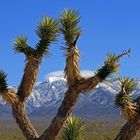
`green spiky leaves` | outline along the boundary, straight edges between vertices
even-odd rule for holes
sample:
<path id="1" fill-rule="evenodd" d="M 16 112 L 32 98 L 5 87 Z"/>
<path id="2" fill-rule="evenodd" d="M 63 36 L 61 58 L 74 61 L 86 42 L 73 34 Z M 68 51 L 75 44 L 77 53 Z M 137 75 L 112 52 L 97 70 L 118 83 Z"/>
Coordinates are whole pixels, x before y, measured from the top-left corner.
<path id="1" fill-rule="evenodd" d="M 34 54 L 36 55 L 34 55 L 35 57 L 38 53 L 40 57 L 41 56 L 45 53 L 48 52 L 48 46 L 52 43 L 56 42 L 57 40 L 57 38 L 59 30 L 59 24 L 58 20 L 48 17 L 43 17 L 39 23 L 37 29 L 36 28 L 36 33 L 40 39 L 40 40 L 35 49 L 31 48 L 27 43 L 27 37 L 18 37 L 14 42 L 14 48 L 17 53 L 23 53 L 27 55 L 28 56 Z"/>
<path id="2" fill-rule="evenodd" d="M 7 86 L 6 76 L 7 76 L 4 72 L 0 70 L 0 93 L 2 93 L 7 90 L 8 84 Z"/>
<path id="3" fill-rule="evenodd" d="M 47 43 L 52 43 L 57 41 L 57 38 L 59 30 L 59 24 L 58 20 L 55 19 L 50 17 L 43 17 L 39 23 L 37 28 L 36 33 L 39 37 L 41 40 L 47 41 Z"/>
<path id="4" fill-rule="evenodd" d="M 65 140 L 83 140 L 84 138 L 83 139 L 84 131 L 85 125 L 84 127 L 85 123 L 81 119 L 76 117 L 71 117 L 72 116 L 68 117 L 68 118 L 63 128 L 62 138 L 60 139 Z"/>
<path id="5" fill-rule="evenodd" d="M 116 55 L 113 53 L 109 53 L 107 56 L 107 57 L 104 62 L 104 66 L 99 69 L 98 68 L 97 75 L 97 76 L 101 78 L 102 79 L 104 79 L 111 74 L 118 71 L 119 67 L 118 61 L 119 63 L 118 55 Z"/>
<path id="6" fill-rule="evenodd" d="M 118 71 L 119 67 L 119 64 L 118 64 L 122 57 L 128 55 L 129 55 L 130 51 L 130 49 L 128 50 L 123 51 L 120 55 L 116 55 L 115 53 L 109 53 L 108 52 L 107 57 L 104 62 L 104 66 L 97 70 L 97 73 L 96 73 L 98 77 L 102 79 L 103 80 L 108 76 L 113 73 Z"/>
<path id="7" fill-rule="evenodd" d="M 32 53 L 33 49 L 32 48 L 28 46 L 27 41 L 27 37 L 21 36 L 20 37 L 16 37 L 18 38 L 14 41 L 14 49 L 16 53 L 23 53 L 27 55 L 30 55 Z"/>
<path id="8" fill-rule="evenodd" d="M 49 17 L 43 17 L 39 23 L 37 28 L 36 33 L 40 39 L 40 41 L 37 46 L 37 49 L 38 53 L 42 55 L 43 54 L 48 52 L 48 46 L 52 43 L 56 42 L 58 37 L 59 29 L 59 21 L 53 18 Z"/>
<path id="9" fill-rule="evenodd" d="M 115 98 L 115 105 L 117 108 L 122 107 L 129 106 L 129 105 L 132 101 L 132 95 L 130 94 L 117 94 Z"/>
<path id="10" fill-rule="evenodd" d="M 123 107 L 131 105 L 129 104 L 132 103 L 132 91 L 134 91 L 136 89 L 137 85 L 134 79 L 126 78 L 121 78 L 120 80 L 121 88 L 121 92 L 117 95 L 116 96 L 115 101 L 115 105 L 118 107 Z"/>
<path id="11" fill-rule="evenodd" d="M 128 78 L 121 78 L 120 81 L 122 88 L 125 92 L 129 94 L 130 92 L 131 94 L 133 90 L 134 91 L 136 89 L 137 85 L 134 79 Z"/>
<path id="12" fill-rule="evenodd" d="M 114 53 L 109 53 L 108 52 L 107 57 L 104 62 L 105 65 L 113 65 L 113 64 L 118 62 L 119 61 L 118 57 L 119 56 Z"/>
<path id="13" fill-rule="evenodd" d="M 133 103 L 132 96 L 132 91 L 135 90 L 136 86 L 137 88 L 137 85 L 134 79 L 126 78 L 121 78 L 120 80 L 121 86 L 121 90 L 119 94 L 117 96 L 116 94 L 115 101 L 115 106 L 122 109 L 122 111 L 124 115 L 127 120 L 130 120 L 136 117 L 138 113 L 137 112 L 137 107 L 135 103 Z"/>
<path id="14" fill-rule="evenodd" d="M 76 45 L 76 42 L 81 32 L 81 29 L 79 25 L 78 27 L 79 21 L 80 23 L 79 11 L 77 10 L 73 10 L 67 9 L 69 10 L 65 10 L 61 11 L 60 16 L 60 25 L 61 23 L 60 31 L 64 36 L 65 41 L 66 39 L 66 45 L 70 47 L 71 46 Z"/>

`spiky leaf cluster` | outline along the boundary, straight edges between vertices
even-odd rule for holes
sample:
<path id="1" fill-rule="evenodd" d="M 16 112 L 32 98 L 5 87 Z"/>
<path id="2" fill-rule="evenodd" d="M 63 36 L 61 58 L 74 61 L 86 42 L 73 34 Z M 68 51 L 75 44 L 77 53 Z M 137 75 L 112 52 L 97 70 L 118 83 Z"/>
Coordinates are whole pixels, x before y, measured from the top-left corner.
<path id="1" fill-rule="evenodd" d="M 2 71 L 0 71 L 0 93 L 2 93 L 6 90 L 7 90 L 8 85 L 7 84 L 6 77 L 7 75 Z"/>
<path id="2" fill-rule="evenodd" d="M 65 41 L 66 39 L 66 45 L 70 47 L 71 46 L 73 45 L 78 35 L 79 36 L 81 32 L 81 29 L 79 25 L 78 27 L 78 23 L 80 22 L 79 12 L 78 10 L 74 10 L 68 9 L 69 10 L 65 10 L 61 11 L 60 18 L 60 25 L 61 23 L 60 31 L 64 36 Z"/>
<path id="3" fill-rule="evenodd" d="M 97 76 L 102 79 L 104 79 L 109 75 L 113 73 L 118 71 L 119 67 L 119 63 L 118 65 L 119 60 L 118 55 L 116 55 L 113 53 L 109 53 L 107 56 L 107 57 L 104 62 L 104 66 L 97 70 Z"/>
<path id="4" fill-rule="evenodd" d="M 83 120 L 79 119 L 81 118 L 72 117 L 68 117 L 68 118 L 64 126 L 62 136 L 62 140 L 83 140 L 84 130 L 85 126 L 84 128 L 84 124 Z"/>
<path id="5" fill-rule="evenodd" d="M 23 53 L 27 55 L 30 55 L 32 53 L 33 49 L 32 48 L 28 46 L 27 41 L 27 37 L 21 36 L 20 37 L 16 37 L 18 38 L 14 41 L 14 49 L 16 53 Z"/>
<path id="6" fill-rule="evenodd" d="M 116 96 L 115 100 L 115 104 L 117 107 L 121 107 L 130 106 L 132 102 L 132 91 L 137 87 L 136 83 L 134 79 L 126 78 L 122 78 L 120 79 L 121 89 L 122 89 L 120 93 L 117 95 Z"/>
<path id="7" fill-rule="evenodd" d="M 37 28 L 36 33 L 40 39 L 40 41 L 37 47 L 38 47 L 38 52 L 39 50 L 41 54 L 42 53 L 48 52 L 48 45 L 49 47 L 50 43 L 53 43 L 57 41 L 59 29 L 59 21 L 53 18 L 49 17 L 43 17 L 39 23 Z"/>
<path id="8" fill-rule="evenodd" d="M 136 89 L 137 85 L 134 79 L 128 78 L 121 78 L 120 81 L 122 87 L 125 92 L 129 94 L 129 93 L 133 93 L 131 92 Z"/>
<path id="9" fill-rule="evenodd" d="M 136 87 L 136 83 L 134 79 L 126 78 L 121 78 L 120 80 L 121 86 L 121 90 L 119 94 L 117 96 L 116 94 L 115 101 L 115 106 L 119 108 L 121 108 L 122 112 L 124 116 L 127 120 L 131 120 L 135 118 L 138 114 L 138 110 L 137 105 L 133 102 L 132 97 L 132 92 Z"/>
<path id="10" fill-rule="evenodd" d="M 122 108 L 130 105 L 131 102 L 132 104 L 132 95 L 128 94 L 117 94 L 115 98 L 115 105 L 117 108 L 122 107 Z"/>

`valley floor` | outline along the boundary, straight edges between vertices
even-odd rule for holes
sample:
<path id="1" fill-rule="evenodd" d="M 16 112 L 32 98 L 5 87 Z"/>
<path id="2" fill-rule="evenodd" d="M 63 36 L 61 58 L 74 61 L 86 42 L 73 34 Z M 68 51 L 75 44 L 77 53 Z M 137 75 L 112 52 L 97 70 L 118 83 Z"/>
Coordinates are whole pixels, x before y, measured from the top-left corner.
<path id="1" fill-rule="evenodd" d="M 119 129 L 124 122 L 123 120 L 119 119 L 113 119 L 115 120 L 98 121 L 85 121 L 86 123 L 85 140 L 113 140 L 115 136 L 116 136 L 119 130 Z M 10 120 L 0 119 L 0 140 L 25 140 L 17 126 L 13 120 Z M 43 132 L 43 131 L 49 124 L 50 120 L 38 119 L 33 119 L 34 126 L 36 127 L 39 133 Z M 140 134 L 140 133 L 139 133 L 134 140 L 139 140 Z M 58 140 L 61 138 L 58 136 L 57 140 Z"/>

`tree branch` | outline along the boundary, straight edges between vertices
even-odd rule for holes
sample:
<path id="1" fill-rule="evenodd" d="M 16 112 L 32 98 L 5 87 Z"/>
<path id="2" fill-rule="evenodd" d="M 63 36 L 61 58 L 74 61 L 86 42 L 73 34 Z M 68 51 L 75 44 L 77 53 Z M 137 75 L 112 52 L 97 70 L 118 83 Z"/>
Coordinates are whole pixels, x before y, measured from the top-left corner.
<path id="1" fill-rule="evenodd" d="M 27 37 L 26 37 L 20 36 L 22 37 L 17 37 L 17 38 L 14 42 L 14 49 L 16 53 L 24 53 L 26 57 L 26 58 L 31 55 L 33 54 L 34 50 L 34 49 L 27 44 Z"/>
<path id="2" fill-rule="evenodd" d="M 19 102 L 19 104 L 15 106 L 16 105 L 12 105 L 12 112 L 15 119 L 19 127 L 22 131 L 23 135 L 25 136 L 27 140 L 36 140 L 38 137 L 37 131 L 35 130 L 32 124 L 29 119 L 28 114 L 27 116 L 26 110 L 25 103 L 23 103 Z"/>
<path id="3" fill-rule="evenodd" d="M 123 51 L 120 55 L 110 54 L 109 53 L 105 61 L 104 62 L 104 66 L 103 66 L 99 69 L 97 71 L 95 75 L 95 76 L 88 78 L 83 78 L 81 79 L 79 88 L 80 92 L 85 93 L 92 91 L 97 85 L 99 83 L 106 79 L 106 77 L 107 77 L 111 74 L 117 71 L 118 71 L 119 67 L 119 64 L 118 64 L 120 60 L 123 56 L 128 55 L 130 52 L 130 50 L 126 51 Z"/>
<path id="4" fill-rule="evenodd" d="M 136 135 L 136 134 L 140 129 L 140 116 L 136 116 L 138 117 L 133 120 L 129 121 L 128 121 L 123 125 L 120 131 L 114 140 L 132 140 Z"/>
<path id="5" fill-rule="evenodd" d="M 65 121 L 70 114 L 73 110 L 73 108 L 77 100 L 80 93 L 78 91 L 77 93 L 76 87 L 77 89 L 77 85 L 73 86 L 75 87 L 71 87 L 71 89 L 67 89 L 69 90 L 65 93 L 64 101 L 63 99 L 61 106 L 59 107 L 57 115 L 55 116 L 50 125 L 44 132 L 41 136 L 39 140 L 55 140 L 57 135 L 62 127 Z"/>
<path id="6" fill-rule="evenodd" d="M 36 28 L 36 33 L 40 39 L 39 43 L 36 45 L 35 52 L 39 57 L 41 57 L 46 54 L 48 54 L 49 50 L 49 47 L 51 43 L 55 43 L 57 41 L 59 29 L 59 24 L 58 20 L 55 19 L 50 17 L 43 17 L 39 23 L 37 29 Z"/>
<path id="7" fill-rule="evenodd" d="M 16 41 L 15 40 L 14 45 L 16 52 L 20 53 L 24 53 L 26 56 L 26 63 L 23 76 L 17 92 L 18 101 L 20 101 L 15 105 L 16 104 L 12 104 L 13 115 L 15 118 L 17 123 L 22 131 L 22 132 L 27 139 L 28 140 L 32 140 L 37 138 L 38 136 L 37 132 L 36 131 L 30 122 L 29 118 L 28 120 L 28 115 L 26 114 L 25 103 L 26 100 L 31 93 L 31 92 L 36 81 L 38 76 L 39 66 L 43 57 L 46 52 L 48 52 L 48 48 L 50 44 L 56 42 L 57 40 L 59 25 L 58 21 L 52 18 L 46 17 L 42 19 L 37 28 L 36 33 L 40 39 L 40 41 L 37 45 L 35 49 L 33 49 L 27 45 L 27 37 L 18 37 Z M 7 98 L 7 96 L 5 96 L 8 102 L 12 98 Z M 2 86 L 3 88 L 0 87 L 0 90 L 5 88 L 6 87 Z M 4 84 L 3 80 L 0 79 L 0 83 L 2 81 Z M 1 78 L 1 74 L 0 76 Z"/>
<path id="8" fill-rule="evenodd" d="M 79 87 L 78 88 L 81 93 L 86 93 L 92 91 L 94 88 L 95 90 L 95 88 L 98 84 L 99 83 L 103 81 L 103 79 L 101 79 L 97 76 L 95 74 L 95 76 L 81 80 L 80 83 Z"/>
<path id="9" fill-rule="evenodd" d="M 11 105 L 12 107 L 13 116 L 15 117 L 16 121 L 19 126 L 19 127 L 22 131 L 23 135 L 25 136 L 27 140 L 37 140 L 38 136 L 37 132 L 36 131 L 28 118 L 28 116 L 26 112 L 25 103 L 22 103 L 20 99 L 19 101 L 19 98 L 15 92 L 14 90 L 10 89 L 6 88 L 8 89 L 3 90 L 3 92 L 0 92 L 3 99 L 5 101 Z M 1 77 L 0 80 L 1 82 Z M 3 89 L 5 88 L 0 88 Z"/>
<path id="10" fill-rule="evenodd" d="M 132 92 L 136 87 L 137 85 L 134 79 L 126 78 L 122 78 L 118 81 L 120 81 L 121 87 L 121 92 L 120 90 L 119 94 L 116 95 L 115 100 L 115 106 L 119 108 L 121 108 L 122 113 L 124 116 L 126 120 L 132 120 L 136 118 L 139 114 L 138 115 L 137 108 L 138 108 L 137 104 L 134 103 L 132 99 Z"/>
<path id="11" fill-rule="evenodd" d="M 12 104 L 10 105 L 15 105 L 15 106 L 19 103 L 19 99 L 15 92 L 16 91 L 11 90 L 13 89 L 9 89 L 3 93 L 2 96 L 3 100 L 6 101 L 6 102 Z"/>
<path id="12" fill-rule="evenodd" d="M 80 35 L 81 31 L 81 29 L 78 25 L 78 24 L 80 21 L 79 12 L 76 10 L 72 10 L 68 9 L 61 12 L 60 19 L 60 24 L 61 24 L 60 28 L 60 32 L 63 34 L 66 46 L 64 49 L 65 49 L 66 59 L 65 76 L 67 80 L 67 84 L 69 87 L 74 85 L 76 81 L 79 81 L 81 77 L 80 74 L 79 65 L 78 61 L 79 61 L 80 54 L 79 53 L 78 48 L 76 48 L 76 44 Z"/>
<path id="13" fill-rule="evenodd" d="M 80 74 L 79 65 L 78 61 L 80 56 L 78 49 L 79 48 L 74 47 L 72 50 L 71 48 L 67 50 L 66 55 L 66 64 L 64 72 L 65 70 L 65 76 L 67 80 L 67 83 L 69 87 L 73 85 L 73 83 L 74 85 L 76 81 L 80 80 L 80 76 L 81 78 Z"/>
<path id="14" fill-rule="evenodd" d="M 123 57 L 124 56 L 129 56 L 129 55 L 131 51 L 130 47 L 128 50 L 121 51 L 123 52 L 119 55 L 118 54 L 118 59 Z"/>
<path id="15" fill-rule="evenodd" d="M 19 97 L 20 101 L 24 102 L 28 97 L 31 93 L 33 87 L 35 83 L 38 76 L 39 66 L 39 65 L 41 62 L 41 60 L 40 59 L 36 59 L 34 56 L 30 56 L 32 57 L 29 57 L 26 63 L 26 64 L 23 76 L 21 82 L 20 86 L 19 86 L 17 94 Z"/>

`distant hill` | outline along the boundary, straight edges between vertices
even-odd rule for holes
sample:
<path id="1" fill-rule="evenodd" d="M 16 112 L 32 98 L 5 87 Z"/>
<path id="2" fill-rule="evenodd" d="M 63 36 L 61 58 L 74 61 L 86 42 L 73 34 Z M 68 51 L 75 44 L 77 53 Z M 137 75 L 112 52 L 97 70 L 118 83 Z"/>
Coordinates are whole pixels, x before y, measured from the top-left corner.
<path id="1" fill-rule="evenodd" d="M 109 77 L 102 83 L 97 86 L 95 90 L 90 93 L 85 94 L 81 94 L 75 107 L 74 112 L 77 115 L 87 119 L 104 119 L 121 116 L 120 115 L 120 111 L 114 107 L 114 98 L 115 96 L 120 90 L 118 79 L 113 77 Z M 58 72 L 53 72 L 48 74 L 45 81 L 39 82 L 34 86 L 32 93 L 27 102 L 27 110 L 30 116 L 35 117 L 42 117 L 46 116 L 47 117 L 51 117 L 55 115 L 57 110 L 60 105 L 62 100 L 63 100 L 64 94 L 67 89 L 66 80 L 64 77 L 64 75 L 63 71 L 56 71 Z M 11 116 L 11 110 L 9 105 L 8 105 L 0 99 L 0 117 L 7 117 Z M 88 71 L 81 71 L 81 74 L 86 77 L 93 76 L 95 72 L 87 70 Z M 140 93 L 140 80 L 137 80 L 138 84 L 138 88 L 134 93 L 134 97 L 138 96 Z M 13 88 L 16 90 L 15 86 Z"/>

